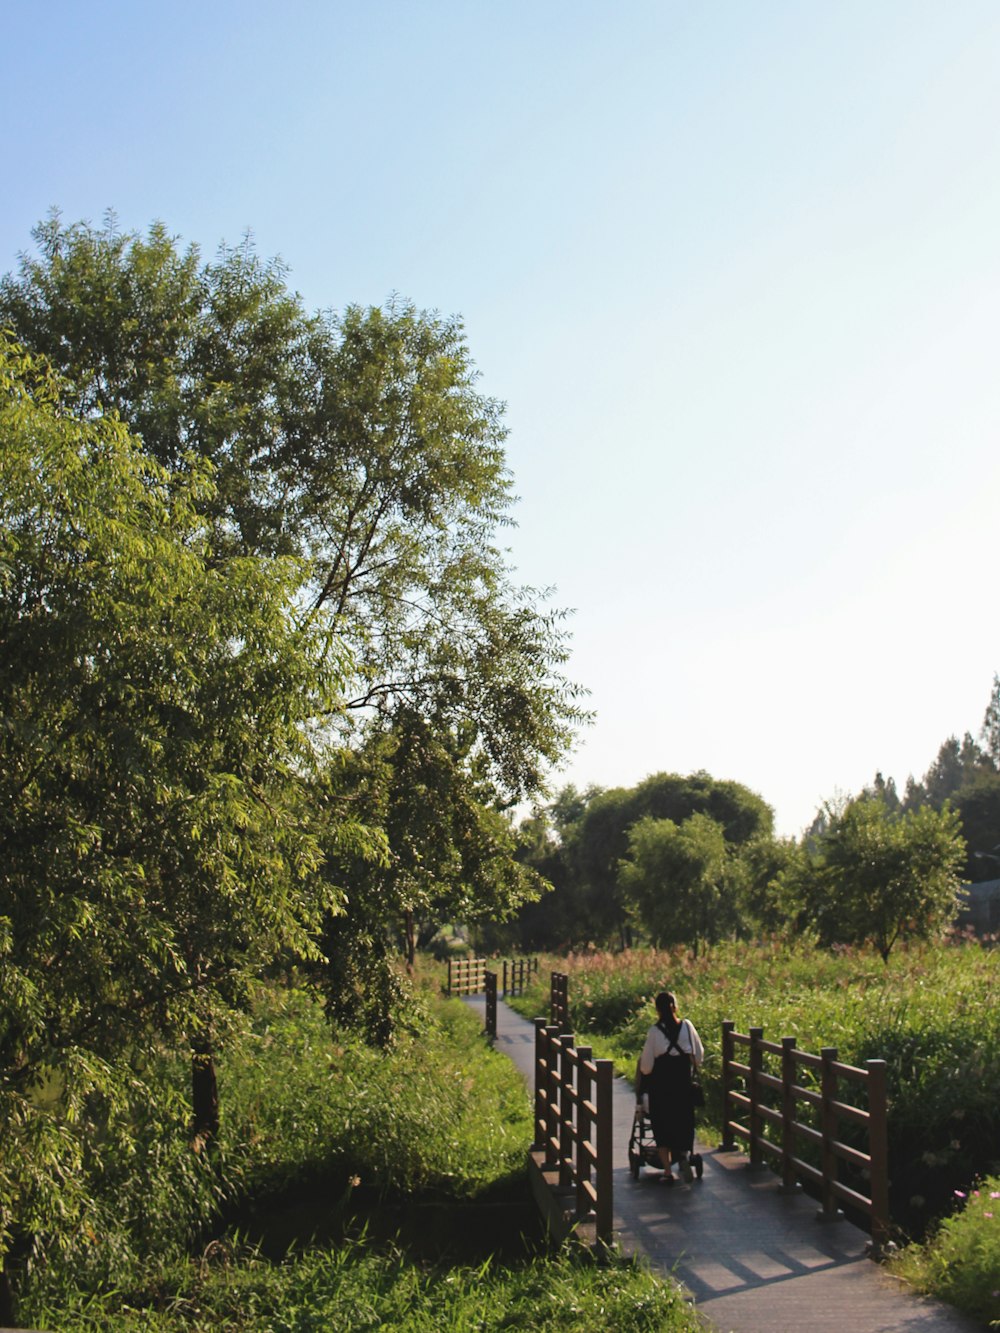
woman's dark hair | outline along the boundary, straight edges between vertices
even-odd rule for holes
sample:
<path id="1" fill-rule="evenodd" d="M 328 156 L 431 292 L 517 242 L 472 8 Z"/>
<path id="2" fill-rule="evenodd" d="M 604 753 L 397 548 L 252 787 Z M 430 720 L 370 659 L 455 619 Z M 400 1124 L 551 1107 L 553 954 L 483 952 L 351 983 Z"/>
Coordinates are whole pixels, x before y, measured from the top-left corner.
<path id="1" fill-rule="evenodd" d="M 654 1003 L 657 1011 L 661 1019 L 670 1021 L 675 1024 L 679 1022 L 678 1018 L 676 997 L 670 991 L 662 991 L 656 995 Z"/>

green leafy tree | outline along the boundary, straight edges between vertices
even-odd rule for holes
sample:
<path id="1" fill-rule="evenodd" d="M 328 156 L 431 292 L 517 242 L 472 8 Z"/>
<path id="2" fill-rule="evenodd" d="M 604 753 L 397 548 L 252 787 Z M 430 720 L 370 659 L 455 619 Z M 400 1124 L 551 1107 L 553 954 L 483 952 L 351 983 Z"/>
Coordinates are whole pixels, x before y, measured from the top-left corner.
<path id="1" fill-rule="evenodd" d="M 989 757 L 995 769 L 1000 770 L 1000 675 L 995 673 L 991 696 L 984 717 L 981 733 L 986 753 Z"/>
<path id="2" fill-rule="evenodd" d="M 373 712 L 390 728 L 397 710 L 418 711 L 437 725 L 475 733 L 468 755 L 486 763 L 498 792 L 513 803 L 540 788 L 549 765 L 563 755 L 582 716 L 577 689 L 561 673 L 567 649 L 561 614 L 541 611 L 542 595 L 514 584 L 495 538 L 510 519 L 512 496 L 501 404 L 477 392 L 475 371 L 460 322 L 417 311 L 405 302 L 309 316 L 288 286 L 282 264 L 261 262 L 249 241 L 205 264 L 195 246 L 182 250 L 159 223 L 142 236 L 81 224 L 65 227 L 55 214 L 34 231 L 38 251 L 0 284 L 0 318 L 29 348 L 47 355 L 73 384 L 81 413 L 113 407 L 157 461 L 178 468 L 191 456 L 213 464 L 216 486 L 199 504 L 214 526 L 214 548 L 248 554 L 297 554 L 308 561 L 308 594 L 352 652 L 346 713 L 366 728 Z"/>
<path id="3" fill-rule="evenodd" d="M 798 906 L 797 896 L 790 888 L 800 856 L 799 846 L 794 839 L 781 839 L 762 834 L 730 851 L 730 874 L 737 920 L 736 930 L 739 935 L 749 937 L 758 934 L 783 934 L 790 930 L 795 931 Z"/>
<path id="4" fill-rule="evenodd" d="M 929 938 L 940 931 L 954 919 L 957 908 L 958 874 L 964 860 L 965 848 L 958 814 L 947 806 L 939 812 L 928 805 L 903 814 L 889 810 L 883 801 L 865 796 L 850 803 L 842 812 L 833 815 L 816 845 L 816 858 L 811 879 L 811 915 L 824 942 L 872 943 L 886 963 L 895 944 L 902 937 Z"/>
<path id="5" fill-rule="evenodd" d="M 510 519 L 513 496 L 505 456 L 502 405 L 482 394 L 461 324 L 395 301 L 382 308 L 350 307 L 342 313 L 307 314 L 279 261 L 262 262 L 249 239 L 206 262 L 195 246 L 184 248 L 158 223 L 145 236 L 83 223 L 67 226 L 54 214 L 35 230 L 36 251 L 0 283 L 0 326 L 11 327 L 26 346 L 49 357 L 72 385 L 72 404 L 82 417 L 113 407 L 153 459 L 181 475 L 211 465 L 214 485 L 192 493 L 192 503 L 207 525 L 213 561 L 266 556 L 300 560 L 298 603 L 344 645 L 344 707 L 329 710 L 328 725 L 346 747 L 361 753 L 381 730 L 391 746 L 413 716 L 459 744 L 455 759 L 470 787 L 489 786 L 479 823 L 538 791 L 584 719 L 578 690 L 563 674 L 567 643 L 563 615 L 545 609 L 545 595 L 514 583 L 498 539 Z M 336 927 L 338 968 L 361 974 L 374 994 L 372 942 L 386 926 L 380 903 L 353 891 L 351 912 Z M 426 837 L 420 824 L 406 831 L 394 816 L 387 862 L 377 876 L 395 904 L 423 899 L 409 870 L 409 850 Z M 363 782 L 361 767 L 333 768 L 323 795 L 356 809 L 343 785 L 348 772 Z M 408 813 L 426 823 L 426 811 L 411 802 Z"/>
<path id="6" fill-rule="evenodd" d="M 970 882 L 1000 878 L 1000 773 L 984 773 L 961 788 L 954 799 L 954 806 L 960 818 L 967 849 L 963 877 Z"/>
<path id="7" fill-rule="evenodd" d="M 728 846 L 722 826 L 705 814 L 695 813 L 679 824 L 670 819 L 641 818 L 628 831 L 628 857 L 619 868 L 622 887 L 643 931 L 660 947 L 680 943 L 690 944 L 696 957 L 701 943 L 710 943 L 729 933 L 737 923 L 728 878 L 729 865 Z"/>
<path id="8" fill-rule="evenodd" d="M 524 902 L 537 898 L 544 884 L 536 872 L 518 856 L 518 838 L 507 816 L 497 808 L 495 791 L 485 776 L 486 765 L 469 761 L 470 737 L 428 723 L 420 713 L 397 714 L 392 730 L 373 729 L 366 744 L 342 758 L 337 782 L 366 825 L 383 832 L 386 856 L 376 863 L 362 846 L 360 855 L 332 851 L 324 872 L 345 889 L 346 907 L 327 921 L 323 939 L 327 965 L 323 982 L 330 1010 L 341 1022 L 359 1016 L 372 1039 L 384 1043 L 392 1034 L 394 1003 L 398 995 L 389 953 L 389 942 L 402 938 L 408 963 L 412 968 L 419 938 L 426 944 L 445 921 L 469 924 L 507 921 Z M 358 936 L 364 936 L 365 948 L 357 949 Z"/>
<path id="9" fill-rule="evenodd" d="M 217 1119 L 212 1050 L 244 997 L 247 980 L 282 949 L 315 956 L 318 926 L 340 903 L 340 893 L 317 874 L 321 853 L 311 783 L 327 744 L 312 724 L 335 709 L 346 662 L 326 620 L 297 609 L 301 572 L 291 560 L 216 556 L 202 514 L 213 486 L 204 464 L 178 476 L 155 463 L 116 420 L 66 410 L 62 385 L 36 361 L 6 340 L 0 347 L 0 1072 L 0 1252 L 17 1227 L 41 1228 L 69 1215 L 83 1124 L 100 1098 L 120 1097 L 131 1055 L 153 1040 L 184 1044 L 191 1053 L 195 1143 L 212 1137 Z"/>
<path id="10" fill-rule="evenodd" d="M 629 904 L 620 882 L 620 867 L 629 852 L 629 834 L 633 826 L 644 818 L 682 823 L 695 813 L 703 815 L 719 825 L 728 844 L 737 847 L 759 836 L 769 836 L 773 828 L 773 812 L 758 795 L 739 783 L 715 779 L 705 772 L 686 775 L 667 773 L 653 774 L 633 788 L 619 788 L 594 792 L 563 835 L 570 880 L 581 900 L 581 919 L 592 933 L 583 937 L 603 942 L 615 938 L 624 948 L 630 941 L 633 922 Z"/>
<path id="11" fill-rule="evenodd" d="M 982 775 L 996 773 L 996 767 L 988 752 L 979 746 L 970 733 L 966 732 L 962 740 L 952 736 L 943 742 L 933 763 L 919 783 L 910 777 L 907 783 L 902 808 L 912 810 L 923 804 L 929 804 L 940 810 L 947 801 L 952 801 L 964 787 L 977 781 Z M 865 789 L 864 796 L 884 796 L 877 786 L 873 789 Z"/>

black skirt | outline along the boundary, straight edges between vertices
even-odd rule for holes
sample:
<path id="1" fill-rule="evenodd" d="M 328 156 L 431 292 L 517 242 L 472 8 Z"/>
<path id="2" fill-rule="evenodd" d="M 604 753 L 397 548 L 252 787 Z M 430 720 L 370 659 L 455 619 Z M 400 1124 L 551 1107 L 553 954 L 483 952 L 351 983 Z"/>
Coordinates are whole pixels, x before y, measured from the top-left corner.
<path id="1" fill-rule="evenodd" d="M 691 1077 L 691 1058 L 686 1052 L 678 1055 L 668 1053 L 657 1058 L 645 1084 L 649 1094 L 651 1128 L 657 1147 L 666 1148 L 673 1157 L 693 1150 L 695 1122 Z"/>

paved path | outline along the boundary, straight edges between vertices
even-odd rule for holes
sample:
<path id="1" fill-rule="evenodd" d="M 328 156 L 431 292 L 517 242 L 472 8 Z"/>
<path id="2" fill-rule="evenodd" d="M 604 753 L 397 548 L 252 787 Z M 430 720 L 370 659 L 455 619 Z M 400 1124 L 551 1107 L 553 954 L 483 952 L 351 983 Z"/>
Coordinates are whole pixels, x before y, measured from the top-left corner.
<path id="1" fill-rule="evenodd" d="M 743 1333 L 962 1333 L 981 1328 L 946 1306 L 918 1297 L 866 1258 L 866 1234 L 843 1220 L 826 1224 L 817 1219 L 817 1204 L 803 1195 L 784 1196 L 777 1179 L 769 1170 L 750 1168 L 744 1155 L 698 1145 L 704 1160 L 704 1179 L 698 1183 L 663 1187 L 660 1173 L 643 1169 L 637 1182 L 631 1176 L 627 1152 L 634 1111 L 634 1091 L 626 1079 L 614 1083 L 614 1221 L 616 1236 L 626 1254 L 644 1254 L 654 1267 L 677 1278 L 695 1299 L 699 1311 L 721 1330 Z M 497 1048 L 508 1054 L 533 1089 L 534 1026 L 499 1001 Z M 483 1010 L 483 996 L 466 1001 Z"/>

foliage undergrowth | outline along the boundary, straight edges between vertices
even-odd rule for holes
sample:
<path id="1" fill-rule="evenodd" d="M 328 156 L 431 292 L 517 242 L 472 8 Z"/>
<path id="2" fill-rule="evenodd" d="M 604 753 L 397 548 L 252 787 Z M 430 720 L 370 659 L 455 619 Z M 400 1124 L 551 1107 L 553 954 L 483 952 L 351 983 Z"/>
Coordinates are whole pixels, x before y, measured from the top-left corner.
<path id="1" fill-rule="evenodd" d="M 996 1003 L 1000 973 L 1000 951 L 969 943 L 899 947 L 886 964 L 870 952 L 845 948 L 828 950 L 778 942 L 721 944 L 695 958 L 684 951 L 631 950 L 616 954 L 595 952 L 545 960 L 536 986 L 512 1003 L 525 1015 L 547 1012 L 549 968 L 569 973 L 570 1026 L 593 1042 L 595 1053 L 613 1057 L 622 1073 L 631 1076 L 649 1024 L 654 1021 L 653 998 L 661 988 L 677 994 L 682 1015 L 693 1020 L 706 1043 L 707 1120 L 721 1127 L 720 1070 L 721 1021 L 731 1019 L 740 1033 L 759 1025 L 771 1041 L 791 1034 L 807 1052 L 832 1045 L 843 1062 L 859 1065 L 872 1058 L 884 1058 L 888 1065 L 890 1165 L 893 1216 L 913 1235 L 947 1210 L 955 1188 L 969 1190 L 976 1177 L 997 1169 L 1000 1138 L 1000 1007 Z"/>
<path id="2" fill-rule="evenodd" d="M 1000 1327 L 1000 1175 L 985 1178 L 972 1192 L 956 1191 L 957 1211 L 943 1222 L 926 1244 L 908 1246 L 891 1264 L 893 1271 L 927 1294 L 946 1300 L 989 1327 Z"/>
<path id="3" fill-rule="evenodd" d="M 400 1248 L 375 1250 L 356 1240 L 333 1247 L 310 1247 L 278 1264 L 265 1260 L 259 1252 L 219 1248 L 206 1262 L 177 1265 L 155 1274 L 146 1289 L 71 1299 L 60 1307 L 58 1327 L 65 1333 L 111 1328 L 122 1331 L 186 1329 L 189 1333 L 207 1333 L 211 1330 L 252 1330 L 256 1333 L 324 1333 L 332 1329 L 364 1330 L 386 1328 L 424 1333 L 463 1333 L 470 1329 L 583 1330 L 608 1327 L 628 1333 L 692 1332 L 701 1326 L 675 1285 L 657 1280 L 645 1269 L 618 1257 L 599 1267 L 578 1251 L 536 1256 L 517 1266 L 501 1266 L 488 1259 L 477 1265 L 417 1264 Z"/>
<path id="4" fill-rule="evenodd" d="M 696 1319 L 675 1288 L 618 1257 L 598 1268 L 577 1251 L 546 1255 L 524 1179 L 525 1153 L 532 1136 L 531 1101 L 513 1065 L 483 1042 L 479 1019 L 461 1003 L 414 996 L 408 1027 L 389 1050 L 374 1050 L 327 1026 L 319 1005 L 300 987 L 266 986 L 258 994 L 252 1023 L 219 1062 L 222 1138 L 210 1161 L 198 1160 L 187 1145 L 181 1122 L 165 1124 L 155 1171 L 139 1157 L 93 1178 L 92 1187 L 110 1190 L 102 1211 L 105 1230 L 69 1262 L 53 1253 L 32 1263 L 19 1295 L 20 1322 L 59 1330 L 208 1329 L 298 1330 L 339 1328 L 462 1329 L 477 1327 L 694 1329 Z M 204 1176 L 212 1177 L 217 1222 L 209 1228 L 203 1206 L 193 1212 L 201 1231 L 193 1245 L 192 1208 Z M 146 1228 L 135 1228 L 134 1208 L 113 1212 L 116 1191 L 142 1197 Z M 169 1083 L 181 1072 L 165 1065 Z"/>

